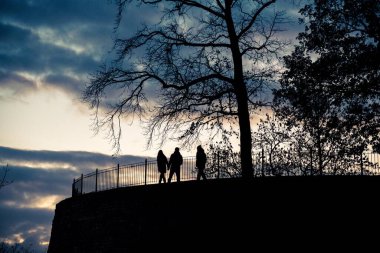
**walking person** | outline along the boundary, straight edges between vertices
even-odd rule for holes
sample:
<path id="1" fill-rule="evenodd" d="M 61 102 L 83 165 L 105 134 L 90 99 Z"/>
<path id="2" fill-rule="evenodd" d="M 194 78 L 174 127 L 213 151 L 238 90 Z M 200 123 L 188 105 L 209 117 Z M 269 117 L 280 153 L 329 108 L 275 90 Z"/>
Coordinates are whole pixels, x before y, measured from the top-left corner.
<path id="1" fill-rule="evenodd" d="M 201 178 L 201 176 L 204 180 L 208 180 L 207 179 L 204 172 L 205 167 L 207 159 L 206 155 L 203 148 L 202 148 L 201 145 L 197 146 L 196 161 L 196 166 L 198 170 L 197 176 L 197 180 L 200 180 Z"/>
<path id="2" fill-rule="evenodd" d="M 166 183 L 166 179 L 165 175 L 167 170 L 168 162 L 167 158 L 164 154 L 162 150 L 159 150 L 157 157 L 157 164 L 158 170 L 160 174 L 159 179 L 159 184 L 160 184 L 162 180 L 165 184 Z"/>
<path id="3" fill-rule="evenodd" d="M 183 158 L 179 151 L 179 149 L 180 148 L 176 147 L 174 152 L 170 157 L 169 164 L 170 172 L 169 174 L 168 183 L 170 183 L 173 175 L 175 172 L 176 176 L 177 182 L 180 182 L 180 168 L 183 162 Z"/>

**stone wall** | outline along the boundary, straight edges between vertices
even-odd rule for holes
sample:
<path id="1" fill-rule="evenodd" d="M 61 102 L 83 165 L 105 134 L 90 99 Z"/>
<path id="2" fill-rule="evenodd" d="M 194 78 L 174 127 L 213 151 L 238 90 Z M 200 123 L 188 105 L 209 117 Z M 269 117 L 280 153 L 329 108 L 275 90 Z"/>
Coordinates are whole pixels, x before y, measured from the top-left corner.
<path id="1" fill-rule="evenodd" d="M 198 248 L 220 250 L 245 248 L 264 244 L 267 250 L 275 244 L 303 240 L 313 240 L 315 231 L 322 231 L 325 236 L 346 233 L 351 235 L 358 231 L 352 229 L 352 224 L 361 225 L 373 224 L 374 219 L 364 216 L 368 210 L 375 208 L 380 188 L 380 181 L 378 177 L 341 177 L 273 178 L 258 178 L 251 181 L 245 181 L 238 179 L 175 183 L 124 188 L 89 194 L 64 200 L 58 204 L 57 203 L 48 253 L 70 252 L 74 253 L 135 252 L 141 252 L 153 249 L 161 252 L 172 251 L 180 252 Z M 359 205 L 361 209 L 354 212 Z"/>

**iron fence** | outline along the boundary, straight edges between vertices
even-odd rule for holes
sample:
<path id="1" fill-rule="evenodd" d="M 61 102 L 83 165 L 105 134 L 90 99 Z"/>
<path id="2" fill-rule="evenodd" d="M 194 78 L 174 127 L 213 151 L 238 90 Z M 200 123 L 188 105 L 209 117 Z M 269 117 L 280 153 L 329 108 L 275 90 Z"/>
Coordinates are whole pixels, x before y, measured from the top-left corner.
<path id="1" fill-rule="evenodd" d="M 380 154 L 376 153 L 365 152 L 359 155 L 355 154 L 339 154 L 332 152 L 323 154 L 320 161 L 319 158 L 313 150 L 299 152 L 289 151 L 287 152 L 282 150 L 273 152 L 265 152 L 262 150 L 259 152 L 255 152 L 253 159 L 254 169 L 254 174 L 256 177 L 263 176 L 302 176 L 325 175 L 380 175 Z"/>
<path id="2" fill-rule="evenodd" d="M 373 153 L 367 153 L 360 156 L 355 156 L 343 158 L 332 155 L 325 158 L 322 170 L 317 165 L 317 159 L 312 152 L 289 156 L 285 153 L 281 154 L 275 154 L 263 151 L 257 152 L 253 155 L 253 168 L 255 177 L 274 176 L 301 176 L 324 175 L 380 175 L 380 155 Z M 72 191 L 73 196 L 94 192 L 103 191 L 116 188 L 143 185 L 154 184 L 158 183 L 160 173 L 158 172 L 156 160 L 148 161 L 146 158 L 144 162 L 125 165 L 120 165 L 110 168 L 101 170 L 97 169 L 93 172 L 85 175 L 82 174 L 79 178 L 73 180 Z M 219 154 L 219 152 L 208 156 L 205 172 L 208 179 L 241 177 L 241 171 L 239 158 L 237 154 L 228 156 Z M 185 157 L 181 166 L 180 181 L 196 180 L 197 175 L 196 162 L 195 157 Z M 176 176 L 174 173 L 172 181 L 176 181 Z"/>
<path id="3" fill-rule="evenodd" d="M 73 196 L 87 193 L 107 190 L 116 188 L 152 184 L 158 183 L 159 174 L 156 161 L 148 161 L 147 158 L 144 162 L 125 165 L 118 165 L 115 167 L 102 170 L 97 169 L 93 172 L 86 175 L 82 174 L 80 178 L 74 179 L 72 188 L 73 192 Z M 181 167 L 181 181 L 196 180 L 195 157 L 187 157 L 183 159 L 183 163 Z M 176 179 L 176 175 L 174 174 L 172 179 Z M 168 173 L 166 173 L 167 177 Z"/>

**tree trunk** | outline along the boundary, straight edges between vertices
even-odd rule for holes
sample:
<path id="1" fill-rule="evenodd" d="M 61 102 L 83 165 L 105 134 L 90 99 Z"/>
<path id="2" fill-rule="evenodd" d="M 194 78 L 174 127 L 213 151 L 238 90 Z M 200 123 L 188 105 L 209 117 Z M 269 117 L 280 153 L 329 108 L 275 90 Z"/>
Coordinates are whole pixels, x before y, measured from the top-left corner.
<path id="1" fill-rule="evenodd" d="M 248 96 L 246 86 L 244 82 L 243 73 L 242 55 L 240 51 L 238 38 L 235 29 L 231 11 L 231 1 L 226 1 L 225 17 L 231 45 L 231 51 L 233 59 L 234 67 L 234 89 L 237 101 L 238 109 L 238 114 L 240 133 L 240 156 L 241 160 L 242 178 L 249 179 L 253 177 L 252 154 L 252 141 L 250 121 L 250 117 L 248 107 Z"/>
<path id="2" fill-rule="evenodd" d="M 240 145 L 242 173 L 243 178 L 247 178 L 248 179 L 253 177 L 252 158 L 252 142 L 250 122 L 250 118 L 248 108 L 247 97 L 242 94 L 238 100 L 239 119 L 240 137 Z M 245 94 L 247 93 L 245 90 Z"/>

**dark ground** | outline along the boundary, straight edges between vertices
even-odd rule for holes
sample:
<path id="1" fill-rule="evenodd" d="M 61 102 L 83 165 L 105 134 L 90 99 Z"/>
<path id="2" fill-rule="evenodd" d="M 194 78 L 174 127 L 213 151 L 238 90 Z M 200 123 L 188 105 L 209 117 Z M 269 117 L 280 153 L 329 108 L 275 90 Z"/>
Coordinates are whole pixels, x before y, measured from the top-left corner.
<path id="1" fill-rule="evenodd" d="M 379 241 L 380 197 L 380 177 L 365 177 L 355 176 L 333 177 L 284 177 L 258 178 L 248 181 L 237 179 L 214 180 L 194 182 L 173 183 L 169 185 L 153 185 L 116 189 L 67 199 L 58 204 L 53 224 L 49 253 L 62 252 L 140 252 L 152 249 L 161 252 L 215 251 L 232 252 L 270 251 L 281 248 L 281 252 L 290 250 L 315 251 L 330 251 L 336 247 L 341 252 L 344 248 L 350 249 L 350 245 L 362 245 L 361 251 L 372 242 Z"/>

